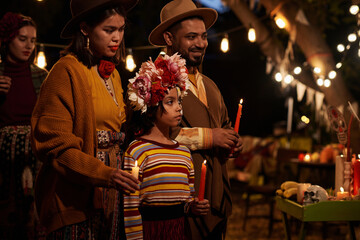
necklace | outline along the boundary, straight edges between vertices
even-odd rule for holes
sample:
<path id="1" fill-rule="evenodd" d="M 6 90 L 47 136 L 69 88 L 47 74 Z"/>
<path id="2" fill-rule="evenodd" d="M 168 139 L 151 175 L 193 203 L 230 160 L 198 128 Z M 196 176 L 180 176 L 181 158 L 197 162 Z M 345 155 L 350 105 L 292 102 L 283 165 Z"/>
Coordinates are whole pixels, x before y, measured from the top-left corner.
<path id="1" fill-rule="evenodd" d="M 113 99 L 116 105 L 118 105 L 117 101 L 114 95 L 108 82 L 109 79 L 103 79 L 105 84 L 105 86 L 107 90 Z"/>

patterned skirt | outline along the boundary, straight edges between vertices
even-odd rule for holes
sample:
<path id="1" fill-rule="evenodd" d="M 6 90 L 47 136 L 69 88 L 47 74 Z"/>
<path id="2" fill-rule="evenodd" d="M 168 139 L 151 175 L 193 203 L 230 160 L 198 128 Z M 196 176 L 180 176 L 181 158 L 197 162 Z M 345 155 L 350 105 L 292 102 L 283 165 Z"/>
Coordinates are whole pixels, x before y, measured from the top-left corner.
<path id="1" fill-rule="evenodd" d="M 125 239 L 124 225 L 123 220 L 122 193 L 114 189 L 101 188 L 102 196 L 102 206 L 103 210 L 96 213 L 87 220 L 83 222 L 66 226 L 51 233 L 46 237 L 50 240 L 101 240 L 112 240 Z M 122 167 L 122 153 L 120 146 L 124 141 L 125 135 L 122 133 L 107 131 L 98 131 L 97 133 L 98 145 L 97 158 L 103 162 L 108 166 L 119 169 Z"/>
<path id="2" fill-rule="evenodd" d="M 40 162 L 36 160 L 35 156 L 33 155 L 30 143 L 30 126 L 7 126 L 0 129 L 0 239 L 45 239 L 45 233 L 44 228 L 40 226 L 35 209 L 33 189 L 35 178 L 40 166 Z"/>

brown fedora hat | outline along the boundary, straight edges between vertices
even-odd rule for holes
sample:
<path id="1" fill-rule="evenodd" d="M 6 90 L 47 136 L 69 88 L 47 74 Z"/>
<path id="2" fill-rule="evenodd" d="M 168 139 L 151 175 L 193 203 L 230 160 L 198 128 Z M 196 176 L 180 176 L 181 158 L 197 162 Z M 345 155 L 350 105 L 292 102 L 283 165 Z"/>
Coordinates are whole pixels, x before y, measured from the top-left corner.
<path id="1" fill-rule="evenodd" d="M 109 6 L 116 6 L 120 5 L 124 7 L 125 11 L 129 11 L 137 4 L 138 0 L 70 0 L 70 8 L 72 16 L 71 20 L 67 22 L 61 33 L 61 38 L 71 38 L 74 32 L 76 25 L 83 19 L 90 14 L 95 12 L 100 9 L 105 8 Z"/>
<path id="2" fill-rule="evenodd" d="M 197 8 L 195 4 L 194 4 L 192 0 L 174 0 L 165 5 L 162 9 L 160 15 L 160 19 L 161 23 L 154 29 L 153 29 L 148 38 L 149 42 L 153 45 L 157 45 L 161 46 L 166 45 L 166 43 L 163 37 L 163 33 L 172 25 L 177 22 L 183 19 L 194 16 L 199 16 L 203 18 L 205 25 L 206 29 L 208 29 L 214 24 L 217 19 L 218 14 L 217 14 L 216 10 L 209 8 Z"/>

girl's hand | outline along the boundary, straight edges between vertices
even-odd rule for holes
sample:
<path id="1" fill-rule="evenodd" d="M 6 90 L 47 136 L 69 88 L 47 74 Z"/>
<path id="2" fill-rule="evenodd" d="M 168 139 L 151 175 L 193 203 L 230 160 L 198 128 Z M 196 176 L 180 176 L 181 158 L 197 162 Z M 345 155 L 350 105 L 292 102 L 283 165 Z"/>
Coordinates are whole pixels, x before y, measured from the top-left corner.
<path id="1" fill-rule="evenodd" d="M 129 173 L 125 171 L 117 169 L 112 172 L 110 182 L 110 186 L 116 189 L 121 190 L 127 190 L 133 193 L 137 190 L 139 190 L 139 188 L 138 183 L 139 183 L 138 179 L 137 179 Z"/>
<path id="2" fill-rule="evenodd" d="M 206 199 L 205 199 L 201 201 L 200 202 L 197 196 L 191 205 L 191 210 L 193 214 L 198 215 L 203 215 L 201 216 L 207 215 L 208 212 L 210 208 L 209 201 Z"/>
<path id="3" fill-rule="evenodd" d="M 11 78 L 6 76 L 0 76 L 0 95 L 4 95 L 7 94 L 11 86 Z"/>

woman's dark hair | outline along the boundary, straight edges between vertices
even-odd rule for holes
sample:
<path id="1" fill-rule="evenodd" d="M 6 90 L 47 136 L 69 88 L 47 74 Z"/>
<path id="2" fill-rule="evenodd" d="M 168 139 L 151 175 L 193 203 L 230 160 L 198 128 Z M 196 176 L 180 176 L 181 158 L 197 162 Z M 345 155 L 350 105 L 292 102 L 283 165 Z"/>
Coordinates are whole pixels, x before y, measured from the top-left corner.
<path id="1" fill-rule="evenodd" d="M 16 33 L 15 37 L 19 34 L 18 33 L 19 29 L 26 26 L 31 26 L 35 28 L 37 31 L 37 26 L 33 19 L 31 17 L 20 14 L 15 14 L 22 18 L 22 20 L 17 29 L 12 29 L 18 32 Z M 8 49 L 9 44 L 14 38 L 12 38 L 7 41 L 3 41 L 0 48 L 0 50 L 1 58 L 6 59 L 7 55 L 9 50 Z M 31 63 L 34 61 L 36 54 L 36 44 L 35 47 L 31 55 L 30 56 L 28 61 Z"/>
<path id="2" fill-rule="evenodd" d="M 148 133 L 154 125 L 156 118 L 156 113 L 159 109 L 160 110 L 160 114 L 162 114 L 166 111 L 163 105 L 162 101 L 160 101 L 158 105 L 154 106 L 148 107 L 146 113 L 141 113 L 141 110 L 134 111 L 130 109 L 127 109 L 126 115 L 127 117 L 126 126 L 126 134 L 127 142 L 126 140 L 127 145 L 131 143 L 136 137 L 139 137 Z M 128 103 L 127 106 L 131 106 Z"/>
<path id="3" fill-rule="evenodd" d="M 87 37 L 82 34 L 80 28 L 80 23 L 78 28 L 75 32 L 72 38 L 72 42 L 69 44 L 65 50 L 61 51 L 60 56 L 64 56 L 70 53 L 75 54 L 80 61 L 89 68 L 90 68 L 98 63 L 100 59 L 94 56 L 86 47 L 87 43 Z M 85 22 L 85 24 L 91 28 L 95 28 L 99 24 L 111 16 L 118 14 L 122 16 L 126 19 L 126 12 L 123 7 L 119 6 L 118 7 L 103 9 L 99 11 L 88 16 L 79 22 Z M 119 48 L 116 53 L 115 56 L 108 60 L 112 61 L 113 63 L 117 64 L 125 59 L 125 48 L 124 37 L 120 44 Z"/>

